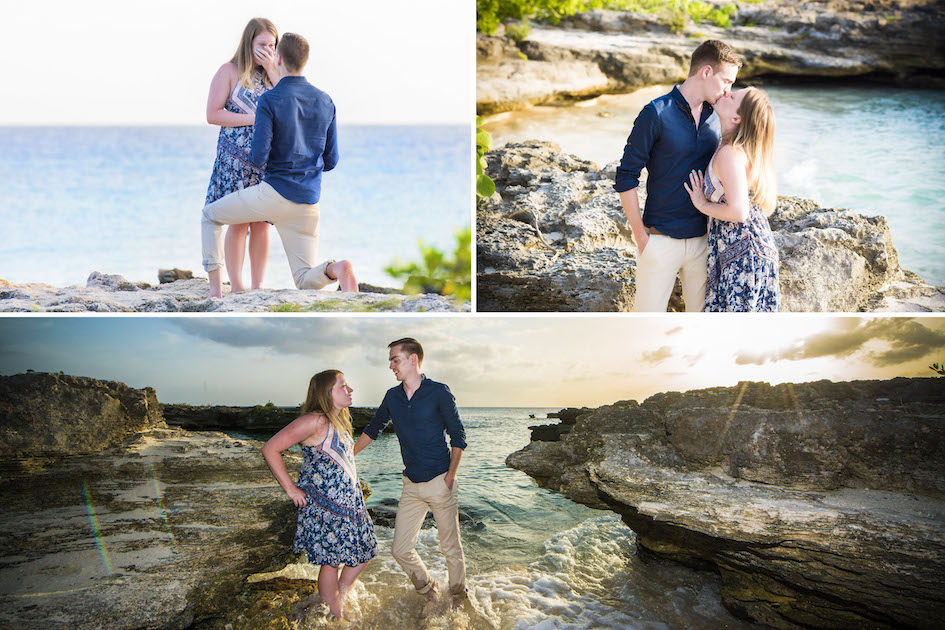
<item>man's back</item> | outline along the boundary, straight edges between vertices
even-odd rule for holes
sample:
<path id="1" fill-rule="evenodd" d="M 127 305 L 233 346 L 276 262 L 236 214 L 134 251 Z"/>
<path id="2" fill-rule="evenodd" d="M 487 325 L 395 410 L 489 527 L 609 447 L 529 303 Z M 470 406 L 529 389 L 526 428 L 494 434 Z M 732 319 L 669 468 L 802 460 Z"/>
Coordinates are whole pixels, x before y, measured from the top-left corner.
<path id="1" fill-rule="evenodd" d="M 337 135 L 334 104 L 327 94 L 311 85 L 303 76 L 284 76 L 272 90 L 263 94 L 258 103 L 252 149 L 252 159 L 257 164 L 266 164 L 265 180 L 281 195 L 292 202 L 313 204 L 318 202 L 320 195 L 321 173 L 334 168 L 338 160 Z"/>

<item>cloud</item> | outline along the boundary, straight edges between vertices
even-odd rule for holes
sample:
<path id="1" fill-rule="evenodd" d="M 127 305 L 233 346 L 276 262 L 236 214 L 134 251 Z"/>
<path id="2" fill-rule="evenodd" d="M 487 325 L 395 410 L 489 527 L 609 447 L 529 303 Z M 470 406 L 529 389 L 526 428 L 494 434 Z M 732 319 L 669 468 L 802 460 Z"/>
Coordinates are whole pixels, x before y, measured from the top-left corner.
<path id="1" fill-rule="evenodd" d="M 673 353 L 669 346 L 663 346 L 653 351 L 644 351 L 642 354 L 642 359 L 646 362 L 652 364 L 657 364 L 662 362 L 671 357 Z"/>
<path id="2" fill-rule="evenodd" d="M 837 329 L 815 334 L 791 346 L 768 352 L 741 352 L 736 355 L 736 363 L 741 365 L 752 364 L 758 365 L 778 361 L 796 361 L 826 357 L 847 358 L 861 352 L 872 365 L 882 367 L 897 365 L 924 357 L 936 349 L 945 348 L 945 333 L 910 318 L 893 318 L 865 320 L 849 318 L 838 319 Z M 865 347 L 872 342 L 879 342 L 885 345 L 885 350 L 872 350 Z"/>
<path id="3" fill-rule="evenodd" d="M 673 328 L 672 328 L 665 333 L 667 336 L 676 334 L 682 331 L 683 330 L 682 326 L 677 326 Z"/>

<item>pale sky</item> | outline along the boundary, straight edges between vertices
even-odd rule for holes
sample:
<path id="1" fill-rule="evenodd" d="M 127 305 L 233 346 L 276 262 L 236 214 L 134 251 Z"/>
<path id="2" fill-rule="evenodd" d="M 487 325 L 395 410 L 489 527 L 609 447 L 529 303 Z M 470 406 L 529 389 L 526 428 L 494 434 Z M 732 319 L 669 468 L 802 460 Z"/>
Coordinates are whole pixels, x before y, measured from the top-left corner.
<path id="1" fill-rule="evenodd" d="M 161 403 L 253 405 L 269 402 L 284 406 L 300 404 L 311 375 L 328 367 L 342 370 L 353 389 L 355 406 L 376 406 L 395 381 L 387 367 L 387 343 L 403 336 L 415 336 L 425 347 L 424 373 L 451 386 L 460 406 L 596 406 L 629 399 L 641 401 L 654 393 L 734 385 L 743 380 L 773 383 L 892 378 L 896 376 L 935 376 L 927 367 L 934 362 L 945 363 L 945 318 L 889 318 L 829 316 L 629 317 L 491 316 L 479 314 L 474 317 L 357 317 L 172 317 L 0 317 L 0 374 L 8 375 L 32 369 L 120 381 L 134 387 L 154 387 Z"/>
<path id="2" fill-rule="evenodd" d="M 245 23 L 252 17 L 269 17 L 280 31 L 302 34 L 312 47 L 305 75 L 315 85 L 329 93 L 336 104 L 340 123 L 463 124 L 472 121 L 474 103 L 475 7 L 472 1 L 448 0 L 362 0 L 355 2 L 282 0 L 207 2 L 200 0 L 174 0 L 149 3 L 120 0 L 90 0 L 86 2 L 30 1 L 4 3 L 4 58 L 12 76 L 0 101 L 0 125 L 143 124 L 205 124 L 205 110 L 210 81 L 219 67 L 233 56 Z"/>

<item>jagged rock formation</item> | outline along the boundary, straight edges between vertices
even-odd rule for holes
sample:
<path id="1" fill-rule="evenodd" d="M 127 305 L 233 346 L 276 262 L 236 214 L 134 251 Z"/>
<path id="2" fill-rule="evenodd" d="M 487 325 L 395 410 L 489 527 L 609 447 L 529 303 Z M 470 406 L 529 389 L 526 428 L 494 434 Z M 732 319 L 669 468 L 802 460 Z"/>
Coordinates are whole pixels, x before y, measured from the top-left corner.
<path id="1" fill-rule="evenodd" d="M 593 409 L 585 407 L 583 408 L 567 408 L 557 412 L 548 413 L 547 418 L 558 418 L 560 423 L 556 424 L 536 425 L 527 427 L 532 431 L 531 438 L 532 441 L 557 441 L 572 429 L 579 415 L 592 411 Z"/>
<path id="2" fill-rule="evenodd" d="M 688 26 L 680 35 L 672 32 L 658 15 L 595 10 L 564 19 L 559 26 L 536 25 L 525 41 L 517 45 L 506 38 L 477 34 L 477 111 L 485 116 L 534 104 L 561 102 L 609 93 L 627 93 L 643 87 L 682 81 L 688 74 L 690 56 L 695 45 L 705 39 L 720 39 L 732 45 L 745 60 L 739 78 L 782 76 L 793 77 L 864 77 L 914 85 L 942 86 L 945 57 L 941 26 L 945 20 L 944 0 L 873 0 L 778 2 L 770 0 L 761 4 L 740 4 L 732 28 L 720 28 L 708 23 Z"/>
<path id="3" fill-rule="evenodd" d="M 179 404 L 162 404 L 165 421 L 169 424 L 191 430 L 237 430 L 274 432 L 281 429 L 300 416 L 299 407 L 287 408 L 275 406 L 271 404 L 249 407 L 215 406 L 210 405 L 202 406 Z M 350 407 L 352 425 L 356 431 L 363 430 L 373 416 L 375 408 Z M 392 433 L 393 429 L 389 424 L 387 431 Z"/>
<path id="4" fill-rule="evenodd" d="M 580 415 L 571 431 L 556 442 L 534 442 L 508 457 L 507 464 L 534 477 L 541 486 L 556 489 L 574 501 L 617 512 L 636 533 L 641 553 L 714 569 L 722 575 L 724 603 L 734 612 L 776 628 L 842 627 L 897 628 L 934 628 L 945 613 L 945 592 L 938 577 L 945 572 L 945 390 L 940 379 L 897 379 L 888 381 L 828 382 L 773 386 L 763 383 L 742 383 L 736 387 L 654 395 L 641 404 L 627 400 Z"/>
<path id="5" fill-rule="evenodd" d="M 451 298 L 433 294 L 409 296 L 385 288 L 361 285 L 362 293 L 352 294 L 329 290 L 262 289 L 235 294 L 225 293 L 222 299 L 209 299 L 209 282 L 204 278 L 184 279 L 152 286 L 143 282 L 130 282 L 121 276 L 91 272 L 85 287 L 75 286 L 61 288 L 39 283 L 16 284 L 0 279 L 0 312 L 269 312 L 275 310 L 307 312 L 411 312 L 470 311 L 469 303 L 459 304 Z"/>
<path id="6" fill-rule="evenodd" d="M 558 145 L 548 142 L 510 143 L 486 154 L 488 174 L 495 180 L 498 194 L 479 202 L 477 212 L 477 309 L 483 311 L 631 311 L 635 292 L 636 248 L 616 193 L 612 188 L 618 162 L 601 167 L 561 151 Z M 945 311 L 945 288 L 932 286 L 913 273 L 901 268 L 885 217 L 867 217 L 849 210 L 820 208 L 812 201 L 783 196 L 770 220 L 781 258 L 780 279 L 783 311 Z M 670 310 L 680 310 L 684 307 L 678 282 L 670 302 Z M 642 206 L 645 202 L 645 185 L 638 188 Z"/>
<path id="7" fill-rule="evenodd" d="M 60 374 L 30 372 L 11 376 L 0 376 L 0 458 L 53 457 L 93 452 L 121 444 L 128 437 L 141 431 L 164 426 L 163 418 L 154 388 L 134 389 L 122 383 Z"/>

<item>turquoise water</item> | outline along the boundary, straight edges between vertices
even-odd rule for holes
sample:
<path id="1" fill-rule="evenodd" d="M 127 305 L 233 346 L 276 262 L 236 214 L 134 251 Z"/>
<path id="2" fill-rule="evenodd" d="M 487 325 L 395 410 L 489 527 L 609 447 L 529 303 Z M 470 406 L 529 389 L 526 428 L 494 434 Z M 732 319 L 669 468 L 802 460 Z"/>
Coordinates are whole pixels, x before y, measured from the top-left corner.
<path id="1" fill-rule="evenodd" d="M 177 267 L 205 277 L 201 264 L 200 217 L 215 156 L 218 129 L 207 125 L 198 127 L 0 127 L 0 168 L 7 190 L 2 211 L 6 233 L 0 255 L 0 277 L 15 282 L 43 282 L 61 286 L 84 283 L 91 271 L 120 274 L 131 280 L 157 283 L 157 269 Z M 408 261 L 419 258 L 418 239 L 453 251 L 455 232 L 470 225 L 470 133 L 466 126 L 341 126 L 339 133 L 341 159 L 337 168 L 323 176 L 319 257 L 353 260 L 359 280 L 387 286 L 399 285 L 382 271 L 396 256 Z M 270 229 L 271 248 L 265 287 L 294 288 L 278 234 Z M 249 282 L 248 259 L 244 267 L 244 282 Z"/>
<path id="2" fill-rule="evenodd" d="M 767 86 L 777 118 L 775 154 L 779 194 L 812 198 L 825 207 L 849 208 L 866 215 L 887 216 L 902 266 L 938 285 L 945 285 L 945 258 L 941 244 L 945 236 L 945 90 L 915 90 L 878 86 L 834 86 L 818 84 L 802 86 Z M 555 141 L 564 149 L 601 165 L 620 159 L 626 138 L 637 114 L 648 101 L 666 92 L 668 87 L 653 87 L 630 95 L 606 96 L 572 107 L 538 107 L 492 118 L 486 126 L 495 136 L 495 145 L 532 138 Z"/>
<path id="3" fill-rule="evenodd" d="M 462 534 L 467 563 L 470 603 L 457 611 L 422 604 L 389 552 L 393 530 L 378 526 L 379 554 L 366 571 L 351 608 L 357 613 L 357 627 L 387 630 L 424 628 L 515 629 L 687 629 L 750 628 L 754 626 L 734 619 L 720 604 L 719 581 L 715 575 L 672 566 L 643 564 L 635 554 L 635 535 L 612 513 L 593 510 L 564 499 L 559 493 L 538 488 L 531 477 L 505 466 L 505 457 L 529 443 L 529 425 L 557 422 L 543 419 L 550 409 L 492 408 L 461 408 L 468 442 L 458 477 L 461 510 L 473 516 L 473 524 L 464 524 Z M 402 462 L 396 435 L 384 434 L 357 457 L 358 474 L 373 487 L 368 507 L 386 498 L 400 498 Z M 421 531 L 418 551 L 442 587 L 447 581 L 446 565 L 437 545 L 435 528 Z"/>

